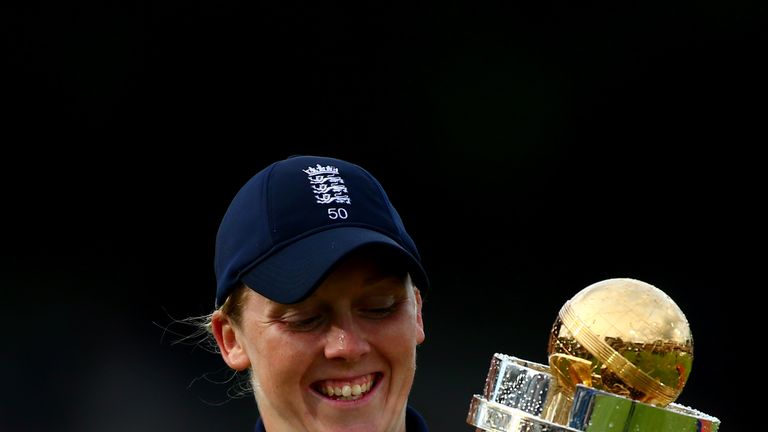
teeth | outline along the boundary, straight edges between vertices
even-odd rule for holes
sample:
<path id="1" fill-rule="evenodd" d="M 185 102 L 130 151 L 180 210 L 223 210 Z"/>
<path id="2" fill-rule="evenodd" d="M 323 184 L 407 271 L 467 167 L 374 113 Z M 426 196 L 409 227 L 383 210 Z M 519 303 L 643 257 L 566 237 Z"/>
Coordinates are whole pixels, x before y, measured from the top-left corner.
<path id="1" fill-rule="evenodd" d="M 371 381 L 367 381 L 360 384 L 345 384 L 341 387 L 337 387 L 330 384 L 325 384 L 325 386 L 320 388 L 320 392 L 330 397 L 333 397 L 339 400 L 355 400 L 361 398 L 363 394 L 369 391 L 373 385 L 373 376 L 370 376 Z"/>

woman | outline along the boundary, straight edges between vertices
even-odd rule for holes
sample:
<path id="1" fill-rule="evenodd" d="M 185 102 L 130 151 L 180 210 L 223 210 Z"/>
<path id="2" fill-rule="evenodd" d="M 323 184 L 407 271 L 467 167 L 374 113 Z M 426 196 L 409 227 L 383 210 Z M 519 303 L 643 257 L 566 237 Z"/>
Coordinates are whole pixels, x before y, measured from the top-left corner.
<path id="1" fill-rule="evenodd" d="M 338 159 L 303 155 L 275 162 L 250 179 L 232 200 L 217 233 L 215 266 L 217 281 L 216 311 L 211 315 L 210 330 L 228 367 L 238 371 L 248 370 L 261 417 L 255 430 L 272 432 L 305 431 L 410 432 L 427 431 L 424 420 L 407 403 L 416 367 L 416 347 L 425 340 L 420 288 L 427 288 L 428 281 L 415 246 L 379 182 L 361 167 Z"/>

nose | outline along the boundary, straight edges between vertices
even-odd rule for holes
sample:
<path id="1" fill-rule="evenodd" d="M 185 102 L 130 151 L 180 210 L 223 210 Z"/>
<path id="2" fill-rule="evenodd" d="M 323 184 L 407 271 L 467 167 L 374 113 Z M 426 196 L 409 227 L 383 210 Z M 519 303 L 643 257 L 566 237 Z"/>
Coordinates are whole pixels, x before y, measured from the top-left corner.
<path id="1" fill-rule="evenodd" d="M 352 320 L 345 320 L 344 322 L 334 323 L 329 329 L 326 338 L 324 353 L 326 358 L 331 359 L 342 359 L 349 362 L 357 361 L 367 354 L 371 349 L 366 336 Z"/>

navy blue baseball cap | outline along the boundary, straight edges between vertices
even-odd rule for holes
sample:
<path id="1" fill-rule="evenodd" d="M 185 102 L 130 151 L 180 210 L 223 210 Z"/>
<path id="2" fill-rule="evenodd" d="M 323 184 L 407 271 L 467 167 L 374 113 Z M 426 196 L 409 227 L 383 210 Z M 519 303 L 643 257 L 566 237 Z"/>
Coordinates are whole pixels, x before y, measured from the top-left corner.
<path id="1" fill-rule="evenodd" d="M 335 158 L 314 156 L 294 156 L 271 164 L 251 178 L 236 194 L 222 220 L 216 237 L 215 268 L 217 282 L 216 307 L 221 306 L 234 289 L 243 283 L 263 296 L 282 304 L 296 303 L 310 296 L 337 262 L 353 251 L 367 245 L 379 245 L 396 252 L 403 259 L 416 286 L 426 290 L 429 282 L 416 247 L 381 185 L 370 173 L 358 165 Z"/>

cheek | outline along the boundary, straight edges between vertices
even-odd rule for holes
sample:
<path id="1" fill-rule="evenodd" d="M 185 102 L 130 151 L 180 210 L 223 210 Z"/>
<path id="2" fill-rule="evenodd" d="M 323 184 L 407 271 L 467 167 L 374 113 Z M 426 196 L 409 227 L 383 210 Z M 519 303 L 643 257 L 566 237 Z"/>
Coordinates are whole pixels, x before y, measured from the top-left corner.
<path id="1" fill-rule="evenodd" d="M 403 314 L 403 316 L 385 325 L 377 325 L 371 330 L 377 342 L 379 349 L 389 357 L 391 361 L 399 363 L 409 363 L 414 361 L 416 346 L 419 342 L 419 331 L 412 314 Z"/>
<path id="2" fill-rule="evenodd" d="M 314 342 L 298 338 L 289 338 L 284 335 L 278 335 L 266 333 L 260 336 L 255 343 L 250 346 L 249 353 L 253 369 L 253 374 L 265 393 L 284 392 L 288 389 L 296 389 L 302 378 L 311 364 L 314 353 L 311 348 Z"/>
<path id="3" fill-rule="evenodd" d="M 416 368 L 416 331 L 413 323 L 401 323 L 400 325 L 391 327 L 386 331 L 380 333 L 377 342 L 378 351 L 390 369 L 389 389 L 394 400 L 399 401 L 406 400 L 412 386 Z"/>

